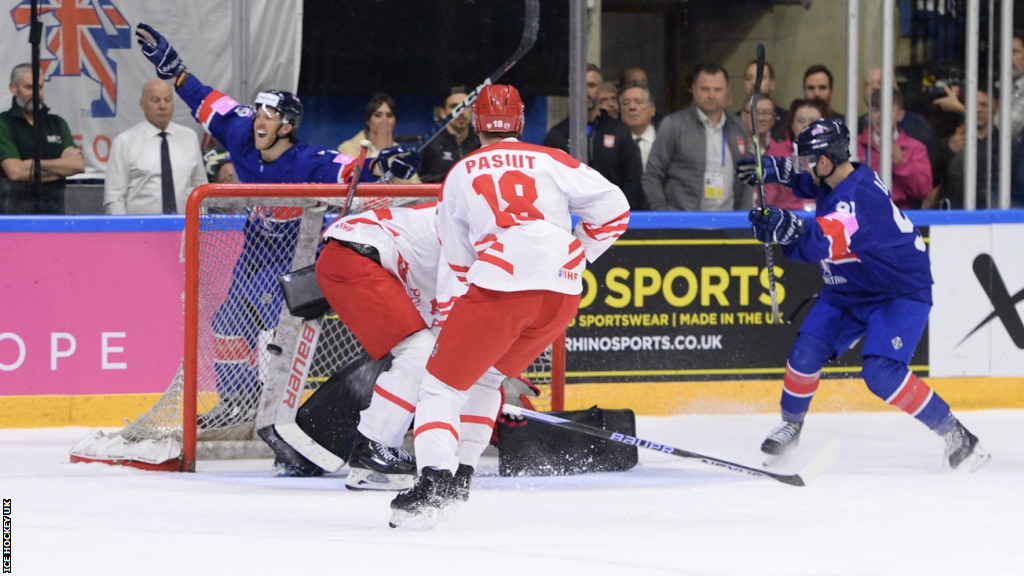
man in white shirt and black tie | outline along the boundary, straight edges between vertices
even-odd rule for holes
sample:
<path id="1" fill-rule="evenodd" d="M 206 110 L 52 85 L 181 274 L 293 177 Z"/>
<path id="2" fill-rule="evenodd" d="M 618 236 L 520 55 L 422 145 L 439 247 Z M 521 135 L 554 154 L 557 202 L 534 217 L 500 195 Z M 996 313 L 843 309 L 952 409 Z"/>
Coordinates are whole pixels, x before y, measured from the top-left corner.
<path id="1" fill-rule="evenodd" d="M 194 187 L 207 182 L 199 141 L 195 132 L 181 125 L 172 122 L 174 95 L 168 82 L 153 78 L 144 85 L 140 105 L 146 119 L 118 135 L 113 141 L 107 166 L 104 197 L 104 209 L 107 214 L 183 214 L 188 195 Z"/>
<path id="2" fill-rule="evenodd" d="M 653 122 L 656 112 L 656 108 L 651 98 L 648 84 L 637 81 L 625 85 L 619 90 L 620 110 L 620 120 L 628 126 L 640 152 L 642 169 L 646 170 L 647 160 L 656 135 L 656 127 Z"/>

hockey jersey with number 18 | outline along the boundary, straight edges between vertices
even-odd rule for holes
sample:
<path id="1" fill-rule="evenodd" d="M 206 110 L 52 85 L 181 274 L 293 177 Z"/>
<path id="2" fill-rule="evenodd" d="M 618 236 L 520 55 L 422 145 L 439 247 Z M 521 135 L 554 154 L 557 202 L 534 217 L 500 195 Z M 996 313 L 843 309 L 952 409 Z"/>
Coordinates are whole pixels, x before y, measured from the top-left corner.
<path id="1" fill-rule="evenodd" d="M 597 172 L 560 150 L 528 144 L 509 138 L 476 151 L 455 165 L 444 182 L 438 205 L 438 232 L 442 246 L 442 255 L 460 282 L 496 291 L 547 290 L 570 295 L 581 293 L 585 260 L 595 260 L 626 231 L 630 215 L 629 206 L 621 190 Z M 576 214 L 581 219 L 573 231 L 570 213 Z"/>

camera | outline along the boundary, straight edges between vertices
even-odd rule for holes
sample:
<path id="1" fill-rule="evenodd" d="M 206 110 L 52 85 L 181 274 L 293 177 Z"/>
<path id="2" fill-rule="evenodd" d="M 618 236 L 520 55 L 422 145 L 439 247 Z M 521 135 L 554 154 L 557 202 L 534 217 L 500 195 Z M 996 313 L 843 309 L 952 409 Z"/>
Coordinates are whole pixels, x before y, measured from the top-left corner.
<path id="1" fill-rule="evenodd" d="M 924 81 L 925 87 L 924 94 L 928 100 L 932 100 L 946 96 L 946 88 L 950 88 L 959 96 L 962 82 L 959 78 L 951 77 L 938 78 L 933 80 L 929 86 L 927 77 Z"/>

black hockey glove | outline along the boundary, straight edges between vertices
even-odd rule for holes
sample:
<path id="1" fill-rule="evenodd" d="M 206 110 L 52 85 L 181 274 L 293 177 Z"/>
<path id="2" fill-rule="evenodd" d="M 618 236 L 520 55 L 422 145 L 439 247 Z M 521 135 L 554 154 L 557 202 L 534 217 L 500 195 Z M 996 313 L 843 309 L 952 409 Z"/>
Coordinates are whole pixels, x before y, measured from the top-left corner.
<path id="1" fill-rule="evenodd" d="M 531 399 L 538 397 L 541 390 L 524 377 L 505 378 L 501 384 L 502 402 L 502 410 L 499 414 L 499 420 L 508 425 L 517 426 L 525 424 L 524 417 L 510 414 L 504 412 L 504 405 L 507 404 L 530 410 L 534 409 Z"/>
<path id="2" fill-rule="evenodd" d="M 420 155 L 412 146 L 401 144 L 383 150 L 378 154 L 377 161 L 384 174 L 390 174 L 390 177 L 402 179 L 408 179 L 412 177 L 419 168 L 421 161 Z"/>
<path id="3" fill-rule="evenodd" d="M 777 183 L 792 187 L 793 183 L 793 166 L 791 158 L 763 155 L 761 160 L 765 184 Z M 749 158 L 744 158 L 737 161 L 736 175 L 748 185 L 755 186 L 760 184 L 756 172 L 757 165 L 755 159 Z"/>
<path id="4" fill-rule="evenodd" d="M 761 208 L 756 208 L 750 211 L 748 215 L 755 237 L 762 242 L 774 241 L 781 245 L 785 246 L 793 243 L 802 235 L 804 228 L 803 220 L 791 211 L 769 206 L 767 215 Z"/>
<path id="5" fill-rule="evenodd" d="M 136 36 L 145 57 L 153 63 L 156 68 L 157 76 L 162 79 L 168 79 L 175 78 L 187 69 L 174 49 L 163 36 L 151 27 L 143 23 L 139 23 L 136 32 Z"/>

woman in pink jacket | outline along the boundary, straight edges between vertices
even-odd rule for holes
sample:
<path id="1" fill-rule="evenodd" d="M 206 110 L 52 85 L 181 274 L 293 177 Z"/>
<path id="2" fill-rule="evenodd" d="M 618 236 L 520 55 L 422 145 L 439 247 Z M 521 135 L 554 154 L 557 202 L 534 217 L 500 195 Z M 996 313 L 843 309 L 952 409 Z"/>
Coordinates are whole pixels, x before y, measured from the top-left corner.
<path id="1" fill-rule="evenodd" d="M 892 155 L 892 201 L 902 210 L 920 208 L 923 199 L 929 195 L 933 187 L 931 166 L 926 146 L 919 141 L 909 136 L 896 126 L 904 115 L 902 94 L 897 90 L 893 91 L 892 127 L 889 137 L 893 138 Z M 858 136 L 859 155 L 862 162 L 866 162 L 877 172 L 880 166 L 881 119 L 880 102 L 880 91 L 875 90 L 870 97 L 870 110 L 871 130 Z"/>

